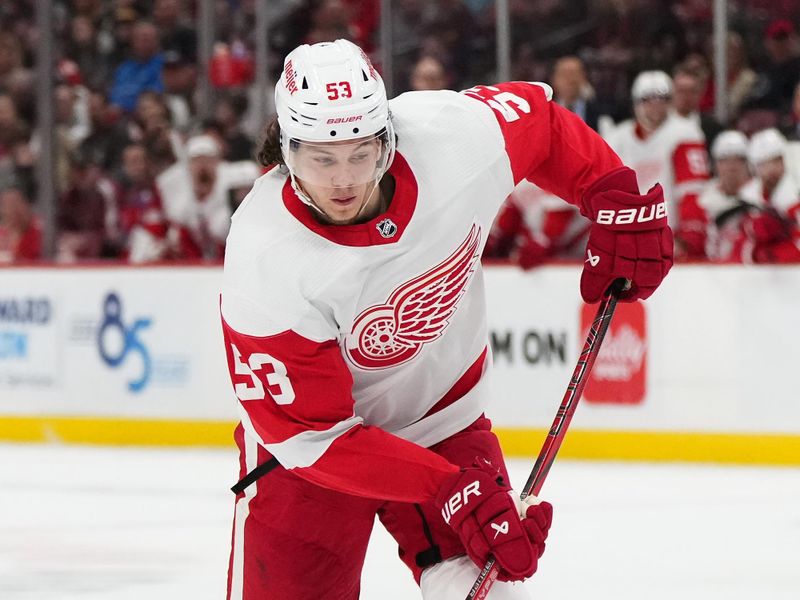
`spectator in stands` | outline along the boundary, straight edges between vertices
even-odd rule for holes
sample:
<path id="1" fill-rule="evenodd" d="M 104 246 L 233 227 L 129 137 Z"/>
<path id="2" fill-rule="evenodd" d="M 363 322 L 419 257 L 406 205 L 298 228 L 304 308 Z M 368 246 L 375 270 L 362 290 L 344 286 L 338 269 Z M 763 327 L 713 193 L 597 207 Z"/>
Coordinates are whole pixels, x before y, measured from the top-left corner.
<path id="1" fill-rule="evenodd" d="M 439 90 L 448 88 L 450 84 L 450 77 L 441 61 L 434 56 L 424 55 L 416 62 L 412 68 L 410 79 L 410 89 L 415 91 L 434 90 Z"/>
<path id="2" fill-rule="evenodd" d="M 126 128 L 120 117 L 120 112 L 118 108 L 108 103 L 105 93 L 99 90 L 94 90 L 89 93 L 88 101 L 89 129 L 88 136 L 82 141 L 78 152 L 90 163 L 100 165 L 103 170 L 110 175 L 116 176 L 120 167 L 122 150 L 130 141 Z"/>
<path id="3" fill-rule="evenodd" d="M 795 181 L 800 183 L 800 83 L 796 86 L 792 104 L 792 108 L 791 113 L 786 116 L 784 123 L 784 134 L 788 141 L 785 154 L 786 168 Z"/>
<path id="4" fill-rule="evenodd" d="M 116 201 L 116 190 L 113 184 L 103 176 L 102 167 L 77 153 L 73 156 L 71 172 L 71 186 L 59 199 L 57 214 L 58 236 L 56 246 L 56 259 L 61 262 L 72 262 L 82 259 L 98 259 L 102 256 L 106 234 L 106 210 Z"/>
<path id="5" fill-rule="evenodd" d="M 225 240 L 230 226 L 230 218 L 234 208 L 231 196 L 239 188 L 250 188 L 261 172 L 255 162 L 249 161 L 230 163 L 222 160 L 220 144 L 210 135 L 198 135 L 189 139 L 186 146 L 188 164 L 181 160 L 159 176 L 158 183 L 170 227 L 169 238 L 170 247 L 175 257 L 185 259 L 219 259 L 223 257 Z"/>
<path id="6" fill-rule="evenodd" d="M 156 0 L 153 6 L 152 14 L 153 22 L 159 32 L 161 48 L 166 52 L 171 51 L 176 53 L 188 62 L 195 63 L 197 58 L 197 36 L 191 22 L 188 17 L 184 0 Z"/>
<path id="7" fill-rule="evenodd" d="M 42 228 L 39 218 L 34 215 L 30 201 L 24 190 L 16 186 L 11 186 L 0 190 L 0 263 L 12 263 L 40 259 L 42 255 Z"/>
<path id="8" fill-rule="evenodd" d="M 743 200 L 740 193 L 741 188 L 750 180 L 751 174 L 747 158 L 748 140 L 740 131 L 728 130 L 719 134 L 712 145 L 711 154 L 714 161 L 716 177 L 707 183 L 698 200 L 699 213 L 691 216 L 697 220 L 697 239 L 695 243 L 703 248 L 707 257 L 711 260 L 719 262 L 742 262 L 745 239 L 742 224 L 747 215 L 755 209 L 754 205 Z"/>
<path id="9" fill-rule="evenodd" d="M 8 185 L 14 180 L 18 166 L 17 161 L 20 146 L 27 146 L 30 138 L 30 131 L 28 125 L 19 116 L 16 105 L 10 95 L 0 93 L 0 188 Z"/>
<path id="10" fill-rule="evenodd" d="M 95 23 L 103 17 L 104 8 L 102 0 L 72 0 L 70 4 L 73 11 L 76 15 L 88 18 Z M 119 2 L 120 5 L 125 3 Z"/>
<path id="11" fill-rule="evenodd" d="M 11 80 L 22 72 L 26 70 L 23 65 L 23 51 L 21 42 L 15 34 L 10 31 L 0 31 L 0 90 L 8 89 L 10 85 Z"/>
<path id="12" fill-rule="evenodd" d="M 380 0 L 343 0 L 344 5 L 347 7 L 350 17 L 350 32 L 353 42 L 360 46 L 368 53 L 372 52 L 374 48 L 374 36 L 379 24 L 380 10 Z"/>
<path id="13" fill-rule="evenodd" d="M 111 102 L 129 112 L 133 110 L 140 94 L 148 90 L 155 91 L 159 93 L 163 91 L 163 83 L 161 77 L 161 73 L 163 66 L 163 56 L 159 51 L 158 31 L 150 21 L 139 20 L 133 27 L 131 39 L 131 58 L 122 62 L 116 70 L 114 76 L 114 81 L 110 94 Z"/>
<path id="14" fill-rule="evenodd" d="M 241 125 L 243 117 L 248 109 L 248 103 L 247 96 L 241 92 L 229 92 L 218 99 L 214 108 L 214 120 L 219 128 L 223 153 L 222 157 L 224 161 L 232 162 L 252 160 L 254 156 L 254 141 L 242 131 Z"/>
<path id="15" fill-rule="evenodd" d="M 166 50 L 164 54 L 164 61 L 162 73 L 162 79 L 164 86 L 164 100 L 169 109 L 172 125 L 179 131 L 183 133 L 188 132 L 192 124 L 194 97 L 197 81 L 197 64 L 177 50 Z"/>
<path id="16" fill-rule="evenodd" d="M 727 42 L 727 58 L 728 82 L 727 97 L 728 101 L 727 112 L 729 122 L 734 122 L 739 115 L 742 107 L 751 95 L 758 78 L 755 72 L 749 67 L 746 49 L 741 35 L 737 32 L 729 32 Z"/>
<path id="17" fill-rule="evenodd" d="M 594 99 L 594 91 L 587 78 L 585 68 L 582 60 L 575 56 L 566 56 L 557 60 L 554 66 L 551 81 L 554 92 L 553 99 L 558 103 L 577 115 L 588 125 L 597 131 L 598 125 L 599 109 Z"/>
<path id="18" fill-rule="evenodd" d="M 769 58 L 759 73 L 759 80 L 755 89 L 753 106 L 773 110 L 780 113 L 788 110 L 795 87 L 800 79 L 800 56 L 795 28 L 790 20 L 779 19 L 770 23 L 765 31 L 764 44 Z"/>
<path id="19" fill-rule="evenodd" d="M 355 32 L 351 26 L 351 16 L 342 0 L 320 0 L 315 2 L 316 6 L 312 10 L 310 27 L 306 35 L 305 43 L 313 44 L 318 42 L 331 41 L 342 38 L 347 39 L 353 39 Z"/>
<path id="20" fill-rule="evenodd" d="M 106 84 L 111 75 L 111 69 L 110 58 L 107 52 L 101 47 L 99 34 L 92 19 L 87 14 L 78 14 L 70 20 L 69 38 L 66 43 L 65 55 L 76 64 L 85 84 L 92 88 L 97 88 Z"/>
<path id="21" fill-rule="evenodd" d="M 786 139 L 775 129 L 768 129 L 757 133 L 751 138 L 748 148 L 748 159 L 758 175 L 741 189 L 743 200 L 762 208 L 761 212 L 746 225 L 754 245 L 752 256 L 753 262 L 800 262 L 800 187 L 785 169 L 784 155 L 786 151 Z"/>
<path id="22" fill-rule="evenodd" d="M 129 5 L 119 5 L 114 11 L 110 38 L 111 46 L 111 50 L 110 61 L 112 65 L 117 65 L 126 60 L 130 53 L 133 34 L 133 31 L 140 17 L 137 9 Z"/>
<path id="23" fill-rule="evenodd" d="M 215 42 L 213 53 L 209 65 L 209 79 L 215 88 L 231 88 L 240 89 L 253 79 L 255 66 L 252 55 L 241 40 L 235 39 L 229 44 L 224 42 Z"/>
<path id="24" fill-rule="evenodd" d="M 163 95 L 150 91 L 140 94 L 133 117 L 129 122 L 128 131 L 132 140 L 142 143 L 148 152 L 152 172 L 157 175 L 170 166 L 177 160 L 184 157 L 184 141 L 180 134 L 172 125 L 170 112 Z"/>
<path id="25" fill-rule="evenodd" d="M 56 85 L 54 92 L 54 114 L 56 127 L 58 127 L 68 144 L 68 151 L 74 151 L 88 135 L 91 127 L 88 106 L 88 90 L 82 86 L 63 84 Z"/>
<path id="26" fill-rule="evenodd" d="M 679 65 L 673 72 L 673 93 L 672 108 L 680 116 L 690 120 L 701 129 L 709 146 L 711 145 L 716 137 L 722 130 L 720 123 L 710 114 L 700 112 L 700 103 L 703 91 L 703 79 L 692 69 Z"/>
<path id="27" fill-rule="evenodd" d="M 123 150 L 122 176 L 119 182 L 119 191 L 118 200 L 121 238 L 120 243 L 123 257 L 134 263 L 149 262 L 161 260 L 168 256 L 168 248 L 166 240 L 167 223 L 162 204 L 162 199 L 156 186 L 146 148 L 140 144 L 130 144 Z"/>
<path id="28" fill-rule="evenodd" d="M 792 102 L 791 109 L 784 118 L 782 125 L 782 132 L 788 140 L 796 141 L 800 141 L 800 81 L 795 87 Z"/>
<path id="29" fill-rule="evenodd" d="M 523 179 L 505 202 L 488 237 L 484 256 L 491 258 L 508 258 L 523 268 L 528 269 L 539 266 L 555 258 L 580 258 L 584 251 L 589 222 L 581 216 L 577 208 L 564 202 L 556 196 Z M 582 60 L 573 56 L 565 56 L 555 63 L 552 78 L 555 101 L 575 113 L 589 125 L 597 129 L 599 113 L 593 98 L 593 91 L 587 80 Z"/>
<path id="30" fill-rule="evenodd" d="M 477 59 L 479 53 L 473 51 L 472 44 L 476 37 L 476 26 L 474 17 L 462 0 L 437 0 L 436 9 L 425 23 L 422 50 L 425 54 L 425 47 L 429 49 L 427 53 L 438 57 L 447 66 L 453 77 L 452 85 L 457 89 L 462 88 L 462 83 L 470 72 L 471 63 Z"/>

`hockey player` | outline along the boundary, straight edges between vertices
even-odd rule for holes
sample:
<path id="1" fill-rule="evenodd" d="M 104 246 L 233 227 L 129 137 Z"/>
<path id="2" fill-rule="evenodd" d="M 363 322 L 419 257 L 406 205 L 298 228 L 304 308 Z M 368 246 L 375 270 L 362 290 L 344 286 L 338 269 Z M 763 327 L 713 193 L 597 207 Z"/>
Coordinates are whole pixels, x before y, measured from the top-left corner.
<path id="1" fill-rule="evenodd" d="M 749 143 L 748 156 L 757 176 L 741 189 L 741 194 L 744 200 L 761 208 L 760 213 L 752 218 L 746 226 L 753 243 L 752 258 L 753 262 L 800 262 L 800 186 L 786 170 L 784 157 L 786 150 L 786 140 L 777 129 L 771 128 L 754 134 Z"/>
<path id="2" fill-rule="evenodd" d="M 697 212 L 684 214 L 684 221 L 692 219 L 695 223 L 693 229 L 697 238 L 692 242 L 705 250 L 706 256 L 713 261 L 722 262 L 739 262 L 743 260 L 742 251 L 747 245 L 742 225 L 750 213 L 756 210 L 756 206 L 743 200 L 739 191 L 751 178 L 747 156 L 748 140 L 744 134 L 735 130 L 728 130 L 719 134 L 712 145 L 711 154 L 716 166 L 716 178 L 708 182 L 698 199 Z"/>
<path id="3" fill-rule="evenodd" d="M 638 75 L 634 81 L 631 92 L 634 107 L 635 119 L 625 121 L 611 131 L 607 138 L 609 145 L 619 154 L 620 158 L 636 172 L 641 192 L 645 192 L 657 182 L 662 185 L 669 208 L 669 220 L 682 254 L 693 256 L 700 250 L 689 242 L 682 227 L 681 216 L 686 210 L 694 212 L 697 197 L 709 176 L 707 153 L 703 133 L 695 123 L 670 111 L 670 102 L 672 95 L 672 82 L 669 76 L 661 71 L 644 71 Z"/>
<path id="4" fill-rule="evenodd" d="M 580 214 L 579 209 L 526 180 L 522 180 L 503 204 L 487 239 L 484 256 L 492 258 L 508 258 L 526 270 L 537 267 L 554 258 L 578 258 L 583 255 L 590 221 Z"/>
<path id="5" fill-rule="evenodd" d="M 491 224 L 504 198 L 523 177 L 579 206 L 592 221 L 580 291 L 586 301 L 597 302 L 616 277 L 633 281 L 625 300 L 649 297 L 672 265 L 672 238 L 659 185 L 640 195 L 634 173 L 579 118 L 551 102 L 549 85 L 518 82 L 476 87 L 461 93 L 446 91 L 410 92 L 388 102 L 382 80 L 361 49 L 346 41 L 300 46 L 288 55 L 275 91 L 277 114 L 259 155 L 264 164 L 279 164 L 260 177 L 233 217 L 226 252 L 221 308 L 226 353 L 242 422 L 235 435 L 241 454 L 229 578 L 229 599 L 358 599 L 360 574 L 375 514 L 398 542 L 401 558 L 412 571 L 426 600 L 463 599 L 488 556 L 495 556 L 503 580 L 489 594 L 494 600 L 526 598 L 524 587 L 511 583 L 531 576 L 544 549 L 552 512 L 549 503 L 515 501 L 498 443 L 484 414 L 490 396 L 486 372 L 491 367 L 480 256 Z"/>

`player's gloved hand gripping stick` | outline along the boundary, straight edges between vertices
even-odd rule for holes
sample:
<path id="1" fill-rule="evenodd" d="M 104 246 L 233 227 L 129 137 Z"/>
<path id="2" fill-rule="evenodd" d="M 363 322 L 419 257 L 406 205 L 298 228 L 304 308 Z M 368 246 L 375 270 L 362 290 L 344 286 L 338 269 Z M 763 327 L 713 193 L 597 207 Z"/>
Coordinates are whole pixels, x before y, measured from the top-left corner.
<path id="1" fill-rule="evenodd" d="M 620 294 L 627 290 L 629 283 L 626 279 L 616 279 L 599 306 L 585 343 L 565 394 L 550 430 L 529 477 L 520 495 L 520 499 L 524 502 L 527 496 L 537 496 L 562 443 L 575 410 L 580 399 L 587 380 L 616 307 Z M 495 581 L 501 573 L 494 557 L 490 557 L 465 600 L 478 600 L 485 599 Z"/>

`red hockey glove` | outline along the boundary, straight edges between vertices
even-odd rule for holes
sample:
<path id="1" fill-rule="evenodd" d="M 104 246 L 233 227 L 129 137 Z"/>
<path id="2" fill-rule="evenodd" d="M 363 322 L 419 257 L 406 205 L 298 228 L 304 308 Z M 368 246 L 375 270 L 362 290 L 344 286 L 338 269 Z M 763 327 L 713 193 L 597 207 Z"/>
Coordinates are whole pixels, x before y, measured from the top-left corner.
<path id="1" fill-rule="evenodd" d="M 657 184 L 644 195 L 639 194 L 635 173 L 627 167 L 622 167 L 602 177 L 587 190 L 581 208 L 582 214 L 592 220 L 580 286 L 582 297 L 586 303 L 597 303 L 615 279 L 624 278 L 631 280 L 631 287 L 620 296 L 620 300 L 629 302 L 649 297 L 661 283 L 673 264 L 673 234 L 667 223 L 666 206 L 661 186 Z"/>
<path id="2" fill-rule="evenodd" d="M 545 547 L 545 541 L 552 519 L 552 506 L 547 502 L 531 505 L 523 505 L 525 516 L 522 520 L 510 489 L 504 481 L 499 471 L 484 460 L 477 459 L 474 467 L 464 469 L 443 486 L 436 499 L 445 520 L 460 537 L 468 555 L 479 567 L 483 567 L 491 554 L 500 570 L 499 579 L 506 581 L 522 580 L 534 574 Z"/>

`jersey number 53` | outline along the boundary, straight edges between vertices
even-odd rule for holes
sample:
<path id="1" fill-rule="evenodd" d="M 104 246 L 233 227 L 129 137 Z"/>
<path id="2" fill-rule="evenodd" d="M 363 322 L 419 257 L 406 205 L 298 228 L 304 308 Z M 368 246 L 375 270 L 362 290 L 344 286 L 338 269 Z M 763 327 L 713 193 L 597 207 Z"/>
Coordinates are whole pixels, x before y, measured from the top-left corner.
<path id="1" fill-rule="evenodd" d="M 295 400 L 295 393 L 288 376 L 286 367 L 283 362 L 266 353 L 252 353 L 246 362 L 243 361 L 240 351 L 235 344 L 231 345 L 235 374 L 249 376 L 252 386 L 245 383 L 235 383 L 234 388 L 235 392 L 240 401 L 262 400 L 266 398 L 267 392 L 277 405 L 289 405 Z M 262 371 L 267 388 L 255 372 Z"/>

